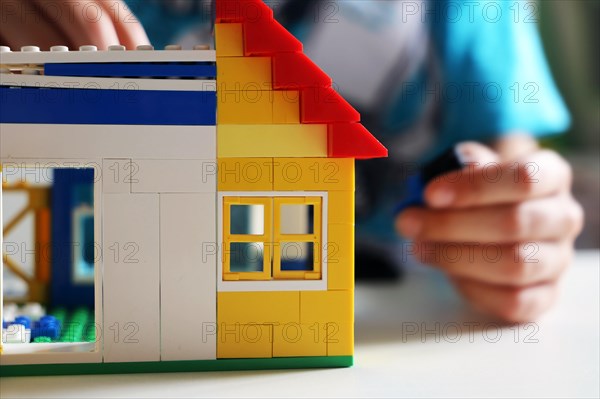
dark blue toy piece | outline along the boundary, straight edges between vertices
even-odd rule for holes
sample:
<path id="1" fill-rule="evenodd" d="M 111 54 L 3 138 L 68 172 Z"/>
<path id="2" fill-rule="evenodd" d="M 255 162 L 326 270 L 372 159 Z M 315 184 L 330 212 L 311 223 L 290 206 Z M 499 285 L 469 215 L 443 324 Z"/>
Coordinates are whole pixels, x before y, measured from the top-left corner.
<path id="1" fill-rule="evenodd" d="M 394 215 L 397 215 L 406 209 L 410 207 L 418 207 L 423 206 L 425 202 L 423 197 L 425 186 L 422 178 L 422 174 L 418 172 L 418 174 L 408 177 L 405 183 L 407 188 L 407 193 L 406 197 L 399 202 L 394 209 Z"/>
<path id="2" fill-rule="evenodd" d="M 53 340 L 59 339 L 61 331 L 61 326 L 59 321 L 55 317 L 51 316 L 43 316 L 40 320 L 35 327 L 31 332 L 31 340 L 40 337 L 47 337 Z"/>
<path id="3" fill-rule="evenodd" d="M 212 79 L 216 78 L 216 65 L 213 63 L 111 63 L 73 63 L 63 64 L 58 63 L 54 64 L 46 64 L 44 68 L 44 75 L 49 76 L 97 77 L 111 77 L 138 78 L 142 77 L 155 78 L 203 78 Z"/>
<path id="4" fill-rule="evenodd" d="M 73 225 L 74 211 L 81 203 L 82 199 L 76 194 L 81 192 L 81 186 L 86 186 L 93 190 L 94 176 L 94 169 L 54 169 L 54 179 L 52 189 L 52 250 L 51 254 L 52 260 L 52 271 L 50 291 L 50 306 L 55 307 L 64 307 L 68 309 L 74 309 L 83 306 L 94 310 L 94 282 L 86 283 L 74 281 L 74 251 L 78 249 L 75 245 L 81 245 L 74 236 Z M 91 207 L 96 204 L 88 203 L 87 205 Z"/>
<path id="5" fill-rule="evenodd" d="M 175 125 L 199 125 L 212 126 L 216 125 L 216 93 L 209 91 L 174 91 L 126 90 L 67 89 L 2 87 L 0 90 L 2 107 L 0 107 L 0 123 L 57 124 Z"/>
<path id="6" fill-rule="evenodd" d="M 451 148 L 438 157 L 423 166 L 417 175 L 410 176 L 407 180 L 407 195 L 394 209 L 394 215 L 398 214 L 410 207 L 421 207 L 425 205 L 424 196 L 424 191 L 427 185 L 435 178 L 450 172 L 462 169 L 464 166 L 460 160 L 454 148 Z"/>
<path id="7" fill-rule="evenodd" d="M 31 319 L 27 316 L 17 316 L 12 324 L 18 324 L 23 325 L 26 329 L 30 329 L 31 327 Z"/>

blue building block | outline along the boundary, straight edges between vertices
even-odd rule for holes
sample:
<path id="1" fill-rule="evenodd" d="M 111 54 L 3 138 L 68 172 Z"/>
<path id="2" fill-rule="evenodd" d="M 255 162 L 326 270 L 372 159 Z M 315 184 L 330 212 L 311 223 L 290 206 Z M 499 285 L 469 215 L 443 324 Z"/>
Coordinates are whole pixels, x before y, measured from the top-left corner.
<path id="1" fill-rule="evenodd" d="M 212 126 L 216 125 L 216 92 L 206 91 L 165 91 L 143 90 L 52 89 L 46 88 L 23 88 L 1 87 L 0 92 L 2 107 L 0 107 L 0 123 L 55 124 L 152 125 L 197 125 Z"/>
<path id="2" fill-rule="evenodd" d="M 31 331 L 31 339 L 33 340 L 39 337 L 47 337 L 53 340 L 59 339 L 61 332 L 61 326 L 59 321 L 55 317 L 51 316 L 43 316 L 40 320 L 35 327 Z"/>
<path id="3" fill-rule="evenodd" d="M 83 198 L 79 195 L 82 191 L 81 187 L 86 186 L 93 191 L 94 169 L 55 169 L 51 196 L 53 222 L 52 223 L 52 271 L 50 291 L 50 306 L 54 308 L 59 307 L 73 309 L 84 306 L 94 310 L 94 287 L 93 282 L 85 284 L 74 281 L 73 246 L 78 239 L 74 237 L 73 226 L 74 209 L 84 201 L 88 201 L 88 206 L 95 206 L 92 202 L 93 195 Z M 40 323 L 47 319 L 41 318 Z"/>
<path id="4" fill-rule="evenodd" d="M 25 316 L 17 316 L 12 324 L 18 324 L 23 325 L 26 329 L 30 329 L 31 327 L 31 320 L 29 317 Z"/>

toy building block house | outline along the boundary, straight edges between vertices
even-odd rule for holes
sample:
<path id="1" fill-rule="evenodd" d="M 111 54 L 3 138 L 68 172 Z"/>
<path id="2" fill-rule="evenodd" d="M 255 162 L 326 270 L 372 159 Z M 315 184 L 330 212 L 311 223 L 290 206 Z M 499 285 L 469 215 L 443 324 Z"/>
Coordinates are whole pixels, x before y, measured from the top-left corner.
<path id="1" fill-rule="evenodd" d="M 387 156 L 387 151 L 360 123 L 359 114 L 332 89 L 332 80 L 303 54 L 301 44 L 274 19 L 272 11 L 260 0 L 217 0 L 215 30 L 216 50 L 152 50 L 124 51 L 116 46 L 108 51 L 71 51 L 58 47 L 47 53 L 30 47 L 18 52 L 2 48 L 2 107 L 0 111 L 0 157 L 3 167 L 3 208 L 14 190 L 40 199 L 27 201 L 24 212 L 3 215 L 3 264 L 12 280 L 23 280 L 27 289 L 19 298 L 8 279 L 4 279 L 3 338 L 0 373 L 6 375 L 218 370 L 258 368 L 335 367 L 352 365 L 353 350 L 354 234 L 354 160 Z M 10 245 L 9 233 L 28 211 L 34 213 L 33 246 L 37 252 L 29 275 L 13 257 L 20 248 Z M 51 255 L 40 256 L 45 243 Z"/>

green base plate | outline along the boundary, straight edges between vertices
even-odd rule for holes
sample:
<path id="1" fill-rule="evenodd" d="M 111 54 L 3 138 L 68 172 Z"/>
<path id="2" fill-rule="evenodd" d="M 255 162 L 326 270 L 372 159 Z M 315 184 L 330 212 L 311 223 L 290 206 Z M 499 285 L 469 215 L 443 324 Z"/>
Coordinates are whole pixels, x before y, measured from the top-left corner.
<path id="1" fill-rule="evenodd" d="M 309 357 L 254 359 L 231 359 L 187 361 L 134 362 L 124 363 L 90 363 L 68 364 L 20 365 L 0 366 L 0 377 L 19 376 L 54 375 L 114 374 L 146 373 L 181 372 L 253 370 L 264 370 L 310 368 L 326 368 L 349 367 L 353 365 L 353 356 L 332 356 L 328 357 Z"/>

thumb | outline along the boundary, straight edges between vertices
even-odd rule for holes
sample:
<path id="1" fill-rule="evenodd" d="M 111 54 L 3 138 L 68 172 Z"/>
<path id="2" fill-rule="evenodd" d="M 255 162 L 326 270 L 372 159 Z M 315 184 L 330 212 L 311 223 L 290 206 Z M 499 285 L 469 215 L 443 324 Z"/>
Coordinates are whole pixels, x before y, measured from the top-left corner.
<path id="1" fill-rule="evenodd" d="M 493 163 L 499 163 L 500 159 L 499 155 L 487 146 L 476 142 L 464 142 L 456 145 L 454 149 L 456 157 L 463 167 L 462 169 L 450 172 L 440 176 L 431 181 L 427 186 L 424 193 L 424 197 L 426 204 L 435 208 L 446 207 L 455 201 L 458 193 L 455 191 L 458 189 L 469 187 L 469 177 L 473 177 L 473 171 L 482 168 Z M 451 189 L 450 186 L 456 186 Z"/>
<path id="2" fill-rule="evenodd" d="M 455 148 L 455 152 L 457 157 L 461 163 L 466 166 L 474 164 L 476 167 L 490 163 L 500 161 L 500 156 L 489 147 L 477 142 L 464 142 L 456 145 Z"/>

